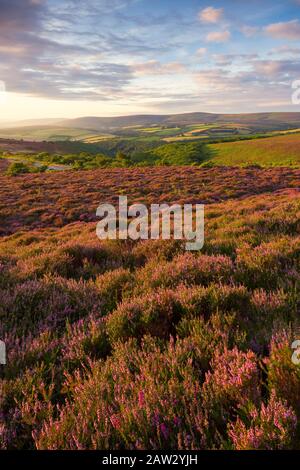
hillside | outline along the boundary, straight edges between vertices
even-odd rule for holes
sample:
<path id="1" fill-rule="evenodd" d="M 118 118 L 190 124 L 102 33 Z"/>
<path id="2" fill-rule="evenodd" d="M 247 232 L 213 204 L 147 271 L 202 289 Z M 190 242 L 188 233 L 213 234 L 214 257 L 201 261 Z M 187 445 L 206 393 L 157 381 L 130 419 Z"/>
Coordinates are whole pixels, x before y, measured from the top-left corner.
<path id="1" fill-rule="evenodd" d="M 87 144 L 81 141 L 71 141 L 67 140 L 61 141 L 47 141 L 18 140 L 10 138 L 0 138 L 0 152 L 7 152 L 12 154 L 19 153 L 25 154 L 32 153 L 47 152 L 50 154 L 65 154 L 72 153 L 77 154 L 85 151 L 91 154 L 99 152 L 98 146 L 91 143 Z"/>
<path id="2" fill-rule="evenodd" d="M 109 203 L 116 201 L 119 194 L 127 194 L 130 202 L 146 202 L 149 198 L 160 204 L 166 200 L 170 202 L 176 201 L 190 203 L 196 202 L 209 204 L 221 202 L 230 199 L 239 199 L 260 193 L 264 194 L 289 188 L 296 188 L 299 183 L 299 170 L 276 168 L 260 170 L 255 169 L 225 168 L 218 168 L 206 169 L 194 167 L 180 167 L 173 166 L 167 167 L 141 168 L 116 168 L 81 171 L 71 171 L 55 173 L 36 174 L 13 177 L 8 177 L 0 173 L 0 201 L 9 200 L 9 209 L 6 205 L 0 206 L 0 215 L 2 236 L 22 229 L 27 231 L 39 228 L 59 227 L 78 220 L 89 222 L 96 220 L 96 209 L 99 203 L 104 200 Z M 36 202 L 32 208 L 32 200 Z"/>
<path id="3" fill-rule="evenodd" d="M 300 448 L 300 437 L 295 424 L 300 417 L 300 369 L 292 363 L 290 346 L 299 326 L 299 171 L 290 169 L 211 169 L 163 167 L 152 169 L 122 169 L 21 176 L 14 178 L 0 175 L 0 222 L 0 337 L 5 339 L 8 352 L 7 364 L 0 378 L 0 448 L 5 449 L 179 449 L 183 450 L 200 449 L 281 449 Z M 96 236 L 96 207 L 102 202 L 116 202 L 117 194 L 128 194 L 131 202 L 202 202 L 206 204 L 206 239 L 202 252 L 187 253 L 180 241 L 99 241 Z"/>
<path id="4" fill-rule="evenodd" d="M 224 123 L 233 122 L 239 124 L 246 124 L 255 129 L 265 130 L 276 129 L 285 129 L 291 127 L 300 127 L 300 113 L 268 113 L 246 114 L 221 114 L 199 113 L 188 113 L 184 114 L 164 115 L 144 115 L 117 117 L 110 118 L 96 117 L 86 117 L 62 121 L 65 127 L 84 128 L 99 130 L 114 128 L 122 128 L 128 126 L 144 126 L 157 124 L 182 126 L 194 124 L 215 123 Z"/>
<path id="5" fill-rule="evenodd" d="M 21 136 L 18 138 L 32 138 L 37 134 L 38 139 L 40 132 L 42 138 L 48 134 L 57 134 L 62 133 L 63 137 L 66 135 L 85 133 L 109 132 L 118 130 L 122 130 L 125 135 L 139 130 L 139 128 L 144 128 L 157 126 L 169 128 L 179 127 L 179 129 L 194 125 L 212 124 L 215 126 L 226 124 L 237 126 L 243 126 L 254 132 L 264 132 L 272 130 L 281 130 L 300 127 L 300 113 L 267 113 L 245 114 L 222 114 L 200 113 L 191 113 L 167 115 L 141 115 L 110 117 L 82 117 L 73 119 L 49 120 L 44 119 L 39 121 L 35 120 L 16 124 L 14 127 L 12 122 L 9 127 L 0 129 L 0 136 L 8 137 L 11 136 Z M 67 128 L 71 131 L 66 132 Z"/>
<path id="6" fill-rule="evenodd" d="M 83 141 L 90 138 L 99 139 L 102 137 L 106 137 L 99 134 L 95 135 L 95 131 L 86 129 L 75 128 L 54 126 L 49 126 L 46 125 L 42 126 L 29 126 L 13 128 L 0 129 L 0 139 L 7 138 L 18 140 L 23 140 L 27 141 L 31 140 L 39 142 L 40 141 L 68 141 L 66 140 L 75 141 L 79 140 Z M 109 134 L 107 138 L 111 137 Z"/>
<path id="7" fill-rule="evenodd" d="M 58 164 L 77 169 L 94 169 L 102 167 L 181 165 L 201 165 L 212 166 L 216 165 L 231 166 L 239 166 L 258 165 L 266 167 L 281 166 L 300 167 L 300 131 L 286 131 L 282 135 L 234 136 L 235 141 L 226 141 L 227 136 L 218 138 L 222 143 L 210 144 L 208 140 L 194 138 L 185 141 L 172 139 L 167 144 L 165 139 L 127 138 L 95 138 L 88 138 L 83 140 L 48 141 L 29 141 L 6 139 L 0 139 L 0 158 L 15 159 L 30 163 L 48 165 Z"/>
<path id="8" fill-rule="evenodd" d="M 300 166 L 300 133 L 291 135 L 284 135 L 267 138 L 243 141 L 216 144 L 210 146 L 214 154 L 210 160 L 215 164 L 220 165 L 239 166 L 245 164 L 258 164 L 264 166 Z"/>

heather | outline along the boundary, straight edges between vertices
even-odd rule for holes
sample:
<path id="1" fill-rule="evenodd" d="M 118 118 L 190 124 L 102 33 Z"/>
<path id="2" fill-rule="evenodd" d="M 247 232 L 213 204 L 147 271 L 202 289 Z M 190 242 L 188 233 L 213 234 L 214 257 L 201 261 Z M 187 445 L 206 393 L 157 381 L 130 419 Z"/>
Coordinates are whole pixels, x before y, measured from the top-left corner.
<path id="1" fill-rule="evenodd" d="M 1 236 L 27 230 L 46 228 L 53 231 L 57 227 L 63 227 L 70 223 L 80 221 L 87 222 L 96 220 L 96 210 L 101 201 L 117 203 L 119 195 L 127 195 L 129 204 L 136 202 L 146 203 L 153 200 L 157 203 L 167 202 L 190 203 L 196 202 L 210 204 L 236 199 L 240 200 L 247 196 L 272 193 L 281 190 L 287 190 L 299 187 L 300 170 L 293 170 L 289 168 L 273 168 L 262 171 L 256 168 L 243 169 L 226 167 L 217 168 L 173 167 L 155 167 L 151 168 L 118 168 L 88 171 L 84 173 L 71 171 L 9 177 L 0 172 L 0 198 Z"/>
<path id="2" fill-rule="evenodd" d="M 299 408 L 300 368 L 291 362 L 291 344 L 296 339 L 299 326 L 300 201 L 299 194 L 299 171 L 288 168 L 259 169 L 191 168 L 156 167 L 151 170 L 132 168 L 51 174 L 26 174 L 13 177 L 0 175 L 1 215 L 0 262 L 0 338 L 7 343 L 8 361 L 0 376 L 0 449 L 288 449 L 300 447 Z M 187 253 L 181 241 L 99 241 L 96 237 L 96 206 L 102 202 L 115 202 L 117 194 L 128 194 L 130 202 L 200 202 L 206 204 L 205 244 L 201 252 Z"/>

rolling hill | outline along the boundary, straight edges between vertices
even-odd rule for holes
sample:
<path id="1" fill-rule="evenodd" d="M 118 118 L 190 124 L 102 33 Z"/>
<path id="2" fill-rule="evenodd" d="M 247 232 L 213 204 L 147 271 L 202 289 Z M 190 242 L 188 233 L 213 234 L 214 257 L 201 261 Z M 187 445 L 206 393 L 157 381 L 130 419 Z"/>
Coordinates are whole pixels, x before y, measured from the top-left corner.
<path id="1" fill-rule="evenodd" d="M 148 126 L 183 127 L 200 124 L 212 124 L 216 125 L 231 124 L 238 126 L 242 125 L 247 127 L 254 132 L 261 132 L 273 130 L 282 130 L 300 127 L 300 113 L 266 113 L 244 114 L 220 114 L 200 113 L 191 113 L 167 115 L 141 115 L 110 117 L 97 117 L 91 116 L 72 119 L 47 119 L 20 122 L 13 125 L 12 123 L 5 128 L 2 124 L 1 135 L 6 137 L 19 133 L 26 135 L 32 139 L 37 132 L 46 134 L 54 131 L 59 132 L 59 129 L 70 129 L 71 134 L 66 135 L 72 135 L 77 129 L 92 132 L 109 132 L 122 129 L 124 133 L 129 133 L 134 130 Z"/>
<path id="2" fill-rule="evenodd" d="M 234 142 L 211 145 L 210 147 L 213 152 L 212 162 L 218 165 L 239 166 L 245 164 L 259 164 L 263 166 L 300 166 L 300 134 L 288 134 L 268 138 Z"/>
<path id="3" fill-rule="evenodd" d="M 48 126 L 28 126 L 13 128 L 0 129 L 0 138 L 10 138 L 19 140 L 23 139 L 24 140 L 45 141 L 43 140 L 52 141 L 62 141 L 69 140 L 73 141 L 80 140 L 84 141 L 84 140 L 93 138 L 96 139 L 106 137 L 92 130 L 77 128 L 64 127 L 60 126 Z M 112 137 L 109 134 L 108 137 Z"/>
<path id="4" fill-rule="evenodd" d="M 162 125 L 183 126 L 201 123 L 234 123 L 247 125 L 257 130 L 286 129 L 300 125 L 300 113 L 267 113 L 245 114 L 219 114 L 203 113 L 199 113 L 191 113 L 168 115 L 143 115 L 112 117 L 85 117 L 67 120 L 63 120 L 63 125 L 66 127 L 100 130 L 129 127 L 130 126 L 143 126 L 159 124 Z"/>

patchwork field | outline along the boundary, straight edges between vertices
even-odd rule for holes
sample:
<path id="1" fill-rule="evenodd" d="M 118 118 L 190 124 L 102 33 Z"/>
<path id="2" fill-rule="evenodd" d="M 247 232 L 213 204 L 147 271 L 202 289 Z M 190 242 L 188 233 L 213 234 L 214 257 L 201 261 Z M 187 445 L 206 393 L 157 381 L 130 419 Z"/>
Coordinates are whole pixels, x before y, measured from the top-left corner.
<path id="1" fill-rule="evenodd" d="M 27 126 L 29 127 L 24 127 L 8 129 L 0 129 L 0 138 L 8 138 L 18 140 L 26 140 L 39 142 L 42 141 L 47 141 L 51 142 L 69 140 L 80 140 L 85 141 L 91 139 L 99 139 L 107 137 L 111 137 L 110 135 L 106 136 L 102 134 L 97 134 L 93 131 L 85 129 L 57 127 L 45 126 Z"/>
<path id="2" fill-rule="evenodd" d="M 291 362 L 291 344 L 299 327 L 300 199 L 300 171 L 286 168 L 257 169 L 173 167 L 151 169 L 128 168 L 10 177 L 0 174 L 0 211 L 1 229 L 0 250 L 0 337 L 5 340 L 8 352 L 7 364 L 0 379 L 0 449 L 287 449 L 300 447 L 300 377 L 299 368 Z M 180 241 L 99 241 L 96 237 L 95 208 L 102 202 L 115 202 L 118 194 L 128 194 L 131 202 L 201 202 L 206 204 L 206 240 L 202 252 L 187 253 Z"/>
<path id="3" fill-rule="evenodd" d="M 145 138 L 169 141 L 188 140 L 192 137 L 196 139 L 204 138 L 208 140 L 235 137 L 250 136 L 275 132 L 288 131 L 299 128 L 300 124 L 300 113 L 269 113 L 247 114 L 230 114 L 187 113 L 174 115 L 147 115 L 125 116 L 107 118 L 99 117 L 87 117 L 71 119 L 53 120 L 41 120 L 39 125 L 36 121 L 15 125 L 11 124 L 9 128 L 0 128 L 0 138 L 20 139 L 39 142 L 45 140 L 54 142 L 59 141 L 79 141 L 95 143 L 118 136 L 124 138 Z"/>

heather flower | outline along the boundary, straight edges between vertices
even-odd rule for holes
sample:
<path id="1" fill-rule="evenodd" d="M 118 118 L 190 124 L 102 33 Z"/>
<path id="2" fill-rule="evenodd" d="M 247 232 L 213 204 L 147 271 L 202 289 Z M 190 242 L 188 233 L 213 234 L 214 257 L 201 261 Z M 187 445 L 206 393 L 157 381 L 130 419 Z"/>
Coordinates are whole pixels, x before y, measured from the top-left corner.
<path id="1" fill-rule="evenodd" d="M 287 402 L 277 398 L 273 391 L 267 405 L 262 403 L 260 410 L 251 409 L 249 415 L 251 425 L 247 427 L 239 417 L 235 424 L 229 424 L 229 435 L 232 440 L 235 449 L 240 450 L 265 449 L 272 450 L 288 449 L 292 447 L 296 433 L 297 422 L 297 418 L 292 408 L 288 407 Z"/>
<path id="2" fill-rule="evenodd" d="M 164 438 L 165 439 L 167 440 L 169 435 L 169 431 L 167 427 L 163 422 L 160 426 L 160 430 Z"/>
<path id="3" fill-rule="evenodd" d="M 118 415 L 112 415 L 110 418 L 110 420 L 112 424 L 115 429 L 119 429 L 121 427 L 121 423 L 120 419 Z"/>
<path id="4" fill-rule="evenodd" d="M 145 395 L 143 391 L 140 391 L 138 394 L 138 398 L 139 406 L 142 408 L 144 406 L 145 402 Z"/>
<path id="5" fill-rule="evenodd" d="M 207 395 L 207 400 L 222 403 L 230 402 L 241 405 L 250 401 L 257 403 L 260 397 L 260 377 L 257 365 L 257 359 L 255 355 L 251 350 L 246 353 L 241 352 L 236 347 L 232 350 L 217 351 L 212 360 L 212 371 L 206 374 L 204 386 L 204 391 Z"/>
<path id="6" fill-rule="evenodd" d="M 279 331 L 273 335 L 270 346 L 270 355 L 266 360 L 268 375 L 268 383 L 270 390 L 275 390 L 277 396 L 287 401 L 290 406 L 296 411 L 298 417 L 300 417 L 300 368 L 291 361 L 293 351 L 291 345 L 295 338 L 295 334 L 293 330 L 285 330 Z"/>
<path id="7" fill-rule="evenodd" d="M 180 417 L 175 416 L 174 419 L 174 425 L 178 427 L 180 427 L 181 423 L 181 421 Z"/>

